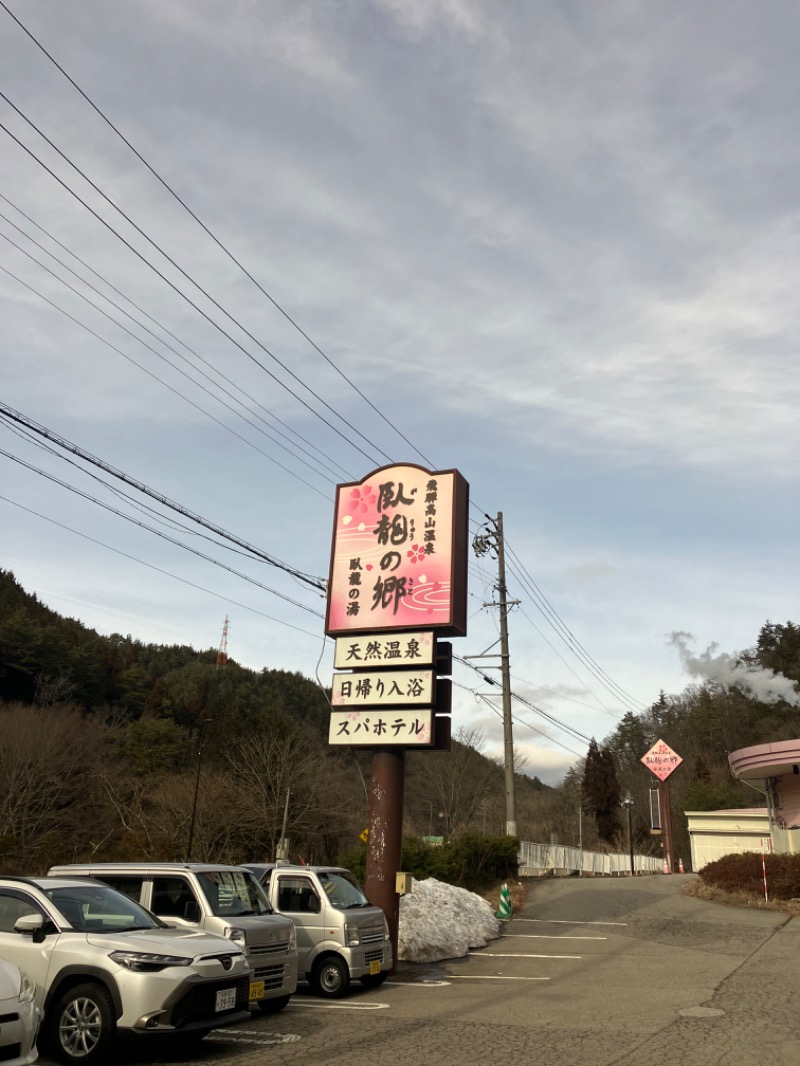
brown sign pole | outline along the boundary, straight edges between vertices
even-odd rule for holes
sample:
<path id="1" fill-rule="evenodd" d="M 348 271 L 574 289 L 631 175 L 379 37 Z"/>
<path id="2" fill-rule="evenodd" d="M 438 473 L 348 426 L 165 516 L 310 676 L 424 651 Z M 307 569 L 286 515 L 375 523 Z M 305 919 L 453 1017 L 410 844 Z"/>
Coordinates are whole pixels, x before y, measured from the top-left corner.
<path id="1" fill-rule="evenodd" d="M 398 955 L 399 899 L 396 889 L 396 873 L 401 870 L 402 835 L 405 761 L 405 748 L 375 749 L 372 754 L 369 793 L 369 830 L 367 846 L 365 887 L 366 895 L 372 904 L 381 908 L 386 916 L 391 936 L 394 966 L 392 972 L 396 972 Z"/>

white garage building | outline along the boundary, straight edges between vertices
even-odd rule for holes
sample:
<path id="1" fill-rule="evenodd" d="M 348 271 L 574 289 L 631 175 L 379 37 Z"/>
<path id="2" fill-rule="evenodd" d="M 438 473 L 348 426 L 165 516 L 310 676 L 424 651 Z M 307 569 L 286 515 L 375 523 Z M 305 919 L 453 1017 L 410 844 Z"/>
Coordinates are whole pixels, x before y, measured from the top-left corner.
<path id="1" fill-rule="evenodd" d="M 686 811 L 691 844 L 691 869 L 695 873 L 708 863 L 728 854 L 736 853 L 770 851 L 770 821 L 767 807 L 694 812 Z"/>

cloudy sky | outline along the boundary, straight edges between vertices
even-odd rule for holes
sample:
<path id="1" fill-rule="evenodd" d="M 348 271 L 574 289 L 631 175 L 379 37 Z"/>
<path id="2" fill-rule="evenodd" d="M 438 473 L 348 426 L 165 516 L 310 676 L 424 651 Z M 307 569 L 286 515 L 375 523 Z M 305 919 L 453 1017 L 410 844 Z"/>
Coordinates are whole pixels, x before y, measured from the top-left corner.
<path id="1" fill-rule="evenodd" d="M 531 771 L 552 784 L 622 717 L 692 682 L 671 633 L 690 634 L 699 657 L 712 643 L 732 654 L 753 644 L 764 621 L 798 621 L 798 477 L 800 185 L 798 34 L 800 15 L 794 5 L 725 2 L 491 3 L 484 0 L 364 0 L 350 3 L 194 0 L 54 3 L 4 0 L 0 8 L 0 278 L 0 402 L 305 575 L 327 575 L 335 487 L 392 461 L 459 469 L 471 486 L 471 532 L 502 511 L 509 555 L 510 641 L 516 740 Z M 324 601 L 308 584 L 208 541 L 134 492 L 129 499 L 0 422 L 0 564 L 51 607 L 100 631 L 215 648 L 229 616 L 228 654 L 249 668 L 285 668 L 330 682 L 333 649 L 323 636 Z M 502 753 L 501 701 L 472 669 L 457 666 L 454 725 L 483 732 L 489 752 Z M 457 655 L 479 655 L 497 640 L 493 559 L 470 565 L 469 636 L 456 642 Z M 152 532 L 61 486 L 53 477 L 157 530 Z M 163 538 L 165 534 L 241 573 L 241 577 Z"/>

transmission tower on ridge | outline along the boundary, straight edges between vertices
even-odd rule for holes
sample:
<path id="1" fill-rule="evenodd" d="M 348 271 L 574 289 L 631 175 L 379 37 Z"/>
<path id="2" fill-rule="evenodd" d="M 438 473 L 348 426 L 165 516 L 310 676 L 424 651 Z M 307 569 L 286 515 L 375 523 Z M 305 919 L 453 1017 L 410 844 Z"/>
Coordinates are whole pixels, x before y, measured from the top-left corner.
<path id="1" fill-rule="evenodd" d="M 216 668 L 227 665 L 228 660 L 227 645 L 229 622 L 228 616 L 226 614 L 223 627 L 221 640 L 217 654 L 216 661 Z"/>

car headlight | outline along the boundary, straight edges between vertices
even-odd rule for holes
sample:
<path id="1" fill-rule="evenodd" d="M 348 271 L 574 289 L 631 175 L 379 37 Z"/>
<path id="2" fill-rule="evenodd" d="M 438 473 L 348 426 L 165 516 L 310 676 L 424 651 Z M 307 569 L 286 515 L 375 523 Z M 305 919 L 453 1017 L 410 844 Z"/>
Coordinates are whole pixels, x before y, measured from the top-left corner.
<path id="1" fill-rule="evenodd" d="M 225 926 L 222 935 L 243 947 L 246 945 L 246 938 L 245 931 L 241 928 L 230 926 Z"/>
<path id="2" fill-rule="evenodd" d="M 383 925 L 384 923 L 384 939 L 390 939 L 390 932 L 387 919 L 384 914 Z"/>
<path id="3" fill-rule="evenodd" d="M 20 1003 L 33 1002 L 35 995 L 35 983 L 24 971 L 20 971 L 21 977 L 20 989 L 18 999 Z"/>
<path id="4" fill-rule="evenodd" d="M 110 953 L 109 957 L 120 965 L 133 972 L 157 972 L 163 969 L 174 966 L 188 966 L 192 964 L 192 958 L 162 954 L 121 950 Z"/>
<path id="5" fill-rule="evenodd" d="M 345 923 L 345 941 L 348 946 L 356 946 L 360 944 L 360 935 L 358 926 L 351 923 Z"/>
<path id="6" fill-rule="evenodd" d="M 296 951 L 296 932 L 294 924 L 292 924 L 289 934 L 288 939 L 288 952 L 292 953 Z"/>

